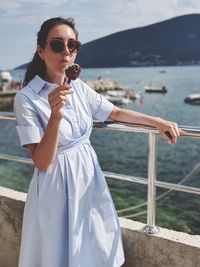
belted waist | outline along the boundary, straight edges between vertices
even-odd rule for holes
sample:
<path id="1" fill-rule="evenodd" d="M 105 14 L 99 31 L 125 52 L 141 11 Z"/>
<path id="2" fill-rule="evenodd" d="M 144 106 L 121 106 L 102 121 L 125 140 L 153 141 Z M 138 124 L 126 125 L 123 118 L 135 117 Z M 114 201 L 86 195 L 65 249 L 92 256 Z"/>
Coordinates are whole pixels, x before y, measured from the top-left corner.
<path id="1" fill-rule="evenodd" d="M 64 152 L 72 150 L 74 148 L 83 144 L 90 144 L 90 141 L 88 136 L 83 136 L 78 139 L 68 144 L 61 146 L 60 145 L 57 149 L 57 154 L 60 154 Z"/>

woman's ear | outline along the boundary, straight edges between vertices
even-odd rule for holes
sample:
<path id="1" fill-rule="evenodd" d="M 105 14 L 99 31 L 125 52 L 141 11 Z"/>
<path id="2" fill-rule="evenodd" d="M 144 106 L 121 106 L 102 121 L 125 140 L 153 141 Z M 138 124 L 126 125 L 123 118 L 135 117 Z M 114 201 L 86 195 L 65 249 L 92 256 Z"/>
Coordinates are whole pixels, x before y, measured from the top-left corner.
<path id="1" fill-rule="evenodd" d="M 43 62 L 44 59 L 43 56 L 43 48 L 41 48 L 38 44 L 37 47 L 37 52 Z"/>

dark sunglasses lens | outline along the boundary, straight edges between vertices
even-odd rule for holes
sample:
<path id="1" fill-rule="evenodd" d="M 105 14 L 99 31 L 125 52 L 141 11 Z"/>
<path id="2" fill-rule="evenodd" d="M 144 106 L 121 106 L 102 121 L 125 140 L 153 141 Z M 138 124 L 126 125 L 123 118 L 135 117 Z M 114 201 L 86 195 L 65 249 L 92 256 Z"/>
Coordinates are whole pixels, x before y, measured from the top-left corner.
<path id="1" fill-rule="evenodd" d="M 64 50 L 64 46 L 65 44 L 61 41 L 57 40 L 53 40 L 50 44 L 51 48 L 53 52 L 58 52 L 56 53 L 61 52 Z"/>
<path id="2" fill-rule="evenodd" d="M 76 40 L 69 40 L 68 43 L 68 45 L 67 45 L 70 52 L 77 52 L 79 50 L 80 46 L 80 42 Z"/>

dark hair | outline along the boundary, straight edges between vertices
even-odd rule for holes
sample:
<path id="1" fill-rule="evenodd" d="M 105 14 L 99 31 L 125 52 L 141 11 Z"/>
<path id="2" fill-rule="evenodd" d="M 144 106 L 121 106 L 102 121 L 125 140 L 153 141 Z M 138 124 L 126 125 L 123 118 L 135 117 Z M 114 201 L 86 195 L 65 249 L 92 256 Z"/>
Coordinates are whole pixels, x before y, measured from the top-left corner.
<path id="1" fill-rule="evenodd" d="M 69 18 L 65 19 L 60 17 L 55 17 L 57 18 L 52 18 L 47 20 L 42 24 L 37 36 L 37 45 L 44 49 L 46 41 L 48 35 L 50 31 L 54 26 L 64 24 L 70 27 L 71 27 L 75 34 L 77 40 L 78 38 L 78 32 L 75 27 L 75 23 L 73 18 Z M 28 84 L 30 80 L 32 80 L 33 79 L 35 75 L 39 75 L 42 78 L 44 78 L 46 73 L 46 67 L 45 63 L 40 57 L 36 51 L 31 62 L 28 65 L 23 84 L 24 86 Z"/>

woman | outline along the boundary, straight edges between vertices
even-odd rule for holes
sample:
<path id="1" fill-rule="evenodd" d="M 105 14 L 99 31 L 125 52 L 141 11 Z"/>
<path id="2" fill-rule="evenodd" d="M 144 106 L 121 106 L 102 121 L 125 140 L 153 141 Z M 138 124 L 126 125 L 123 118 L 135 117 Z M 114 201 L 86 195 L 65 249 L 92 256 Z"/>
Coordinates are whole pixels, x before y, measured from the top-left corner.
<path id="1" fill-rule="evenodd" d="M 22 146 L 27 148 L 36 167 L 30 185 L 24 212 L 21 246 L 20 251 L 19 267 L 119 267 L 124 263 L 124 257 L 119 222 L 105 179 L 102 174 L 96 155 L 89 141 L 92 128 L 93 118 L 104 122 L 107 118 L 124 122 L 131 122 L 151 125 L 156 127 L 164 139 L 175 144 L 180 132 L 176 124 L 159 118 L 116 107 L 94 91 L 79 79 L 72 81 L 70 85 L 65 83 L 65 71 L 75 60 L 80 44 L 73 20 L 58 17 L 47 20 L 42 25 L 38 34 L 37 45 L 37 50 L 28 68 L 25 78 L 25 87 L 17 93 L 14 103 L 14 108 L 18 124 L 17 129 Z M 171 132 L 171 138 L 167 136 L 166 132 Z"/>

